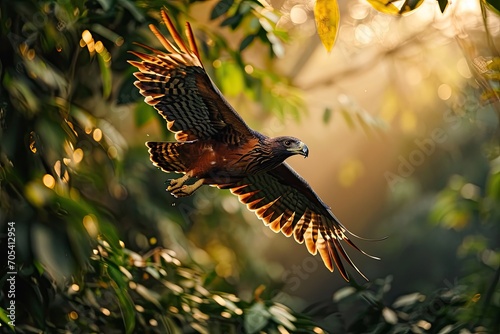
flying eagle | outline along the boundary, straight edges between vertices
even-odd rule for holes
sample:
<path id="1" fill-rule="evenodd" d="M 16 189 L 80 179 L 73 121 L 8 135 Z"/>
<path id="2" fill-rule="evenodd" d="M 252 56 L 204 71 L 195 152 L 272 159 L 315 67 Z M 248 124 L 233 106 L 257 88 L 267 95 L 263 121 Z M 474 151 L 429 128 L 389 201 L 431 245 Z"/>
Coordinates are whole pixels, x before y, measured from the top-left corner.
<path id="1" fill-rule="evenodd" d="M 152 53 L 130 52 L 142 60 L 128 62 L 140 71 L 133 74 L 139 80 L 134 83 L 145 98 L 145 102 L 153 106 L 166 119 L 169 130 L 175 133 L 176 142 L 147 142 L 151 161 L 165 172 L 184 173 L 182 177 L 171 180 L 167 190 L 175 197 L 189 196 L 201 186 L 206 184 L 229 190 L 275 232 L 281 231 L 288 237 L 293 234 L 296 241 L 305 244 L 309 252 L 314 255 L 318 252 L 327 268 L 332 272 L 335 264 L 344 279 L 348 281 L 349 277 L 343 263 L 343 259 L 366 279 L 349 257 L 344 248 L 343 241 L 367 256 L 377 259 L 361 250 L 349 238 L 347 234 L 354 235 L 343 226 L 330 209 L 318 196 L 304 179 L 300 176 L 284 161 L 292 155 L 308 156 L 308 147 L 297 138 L 285 136 L 271 138 L 250 128 L 227 101 L 206 73 L 201 60 L 190 25 L 186 23 L 187 46 L 183 41 L 166 12 L 162 10 L 161 16 L 173 40 L 173 44 L 153 25 L 148 26 L 168 52 L 161 51 L 142 44 L 136 43 Z"/>

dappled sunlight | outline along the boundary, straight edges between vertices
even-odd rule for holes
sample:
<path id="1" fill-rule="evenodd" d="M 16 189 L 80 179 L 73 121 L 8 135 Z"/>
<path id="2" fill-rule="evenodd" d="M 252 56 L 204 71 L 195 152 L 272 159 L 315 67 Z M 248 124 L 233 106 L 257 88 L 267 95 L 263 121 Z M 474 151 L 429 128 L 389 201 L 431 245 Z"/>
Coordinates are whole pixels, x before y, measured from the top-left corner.
<path id="1" fill-rule="evenodd" d="M 498 228 L 500 193 L 499 127 L 500 17 L 492 0 L 435 1 L 333 0 L 206 1 L 147 3 L 140 1 L 53 1 L 41 5 L 33 0 L 20 0 L 13 6 L 2 6 L 0 25 L 2 32 L 0 110 L 0 208 L 2 245 L 15 224 L 15 263 L 2 278 L 16 272 L 16 331 L 115 332 L 282 333 L 361 333 L 383 328 L 420 332 L 485 332 L 488 325 L 498 332 L 498 279 L 500 264 Z M 129 52 L 141 49 L 135 42 L 162 48 L 150 38 L 148 25 L 153 22 L 163 34 L 167 27 L 159 22 L 161 6 L 166 6 L 178 30 L 190 21 L 204 68 L 227 100 L 250 127 L 268 136 L 292 135 L 308 145 L 308 158 L 294 157 L 287 160 L 353 235 L 345 233 L 355 245 L 382 260 L 376 260 L 346 249 L 368 282 L 349 268 L 350 283 L 325 268 L 319 255 L 310 255 L 296 234 L 286 238 L 274 222 L 271 230 L 228 191 L 204 185 L 191 196 L 175 199 L 166 189 L 179 174 L 166 174 L 149 162 L 146 141 L 174 141 L 163 117 L 138 93 Z M 148 82 L 160 82 L 157 98 L 171 88 L 189 94 L 202 76 L 173 87 L 164 85 L 163 72 Z M 5 285 L 0 304 L 0 327 L 7 329 L 8 301 Z M 174 79 L 183 81 L 184 55 L 179 55 Z M 228 120 L 214 118 L 206 123 L 220 130 Z M 188 107 L 203 111 L 204 103 L 189 100 Z M 297 209 L 305 199 L 298 197 L 287 204 Z M 324 237 L 310 232 L 315 242 Z M 341 230 L 329 240 L 339 241 Z M 283 190 L 276 201 L 289 195 Z"/>

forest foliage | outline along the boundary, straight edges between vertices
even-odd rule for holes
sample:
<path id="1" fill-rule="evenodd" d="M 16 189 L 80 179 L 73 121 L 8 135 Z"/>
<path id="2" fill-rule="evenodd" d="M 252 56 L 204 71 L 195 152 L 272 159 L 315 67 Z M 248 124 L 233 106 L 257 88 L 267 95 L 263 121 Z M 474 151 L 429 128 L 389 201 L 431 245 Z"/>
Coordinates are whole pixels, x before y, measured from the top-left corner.
<path id="1" fill-rule="evenodd" d="M 241 242 L 250 230 L 240 209 L 233 209 L 224 194 L 202 193 L 177 204 L 164 190 L 165 177 L 149 164 L 144 144 L 133 133 L 154 122 L 168 140 L 172 138 L 160 116 L 142 101 L 134 85 L 133 68 L 126 63 L 137 41 L 143 43 L 152 40 L 146 25 L 158 23 L 160 9 L 166 7 L 180 29 L 187 19 L 193 24 L 208 71 L 226 96 L 240 95 L 258 107 L 264 117 L 302 117 L 305 104 L 292 80 L 267 65 L 249 65 L 241 55 L 256 44 L 265 49 L 262 64 L 269 64 L 273 57 L 282 56 L 289 34 L 275 27 L 280 13 L 257 0 L 214 1 L 209 18 L 220 27 L 193 21 L 192 10 L 198 1 L 86 0 L 24 0 L 0 3 L 1 52 L 0 123 L 0 217 L 1 227 L 0 331 L 24 333 L 46 332 L 203 333 L 324 333 L 497 333 L 500 329 L 500 248 L 490 237 L 499 236 L 500 202 L 500 149 L 497 130 L 483 133 L 476 128 L 476 110 L 468 105 L 461 106 L 461 119 L 484 153 L 479 163 L 480 174 L 453 175 L 437 194 L 425 217 L 437 229 L 467 229 L 468 235 L 457 251 L 465 269 L 460 279 L 430 293 L 417 292 L 389 299 L 392 277 L 378 278 L 368 283 L 350 282 L 329 299 L 296 311 L 276 300 L 282 285 L 265 272 L 266 261 L 252 252 L 252 241 Z M 317 30 L 327 51 L 334 46 L 340 14 L 337 1 L 317 1 L 315 15 L 328 17 L 327 26 Z M 9 325 L 9 270 L 6 254 L 11 247 L 7 240 L 10 231 L 15 230 L 16 295 L 16 323 Z M 392 1 L 368 1 L 374 8 L 385 13 L 401 15 L 418 8 L 422 1 L 406 1 L 396 10 Z M 485 88 L 489 102 L 498 103 L 498 57 L 489 64 L 483 79 L 493 84 Z M 362 128 L 378 128 L 371 118 L 346 108 L 340 111 L 349 124 L 359 123 Z M 225 230 L 225 242 L 213 245 L 207 240 Z M 212 246 L 220 261 L 207 260 L 208 246 Z M 227 28 L 240 39 L 236 46 L 229 41 Z M 498 1 L 482 1 L 496 14 Z M 206 202 L 211 202 L 210 215 L 201 212 Z M 194 225 L 201 226 L 203 233 L 190 235 Z M 443 12 L 450 1 L 436 1 Z M 251 289 L 251 296 L 240 297 L 241 290 Z M 128 109 L 133 120 L 124 120 L 122 114 Z M 457 142 L 457 151 L 464 147 Z"/>

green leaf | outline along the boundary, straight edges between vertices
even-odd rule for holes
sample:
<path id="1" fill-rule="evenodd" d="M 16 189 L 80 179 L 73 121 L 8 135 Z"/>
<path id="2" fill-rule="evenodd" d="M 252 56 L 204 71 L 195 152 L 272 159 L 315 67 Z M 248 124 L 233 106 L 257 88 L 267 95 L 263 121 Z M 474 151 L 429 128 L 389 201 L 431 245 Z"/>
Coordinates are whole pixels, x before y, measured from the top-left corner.
<path id="1" fill-rule="evenodd" d="M 68 85 L 68 83 L 61 72 L 54 66 L 52 64 L 45 61 L 39 57 L 35 57 L 34 59 L 30 60 L 25 60 L 23 63 L 26 68 L 28 72 L 32 73 L 33 77 L 35 77 L 37 81 L 41 81 L 45 87 L 46 86 L 52 89 L 57 89 L 62 92 L 66 92 Z"/>
<path id="2" fill-rule="evenodd" d="M 2 308 L 0 308 L 0 318 L 1 322 L 5 323 L 10 325 L 8 325 L 12 331 L 12 333 L 15 333 L 15 327 L 11 325 L 8 323 L 11 321 L 7 316 L 7 311 Z M 1 327 L 1 323 L 0 325 Z"/>
<path id="3" fill-rule="evenodd" d="M 251 34 L 251 35 L 246 36 L 241 43 L 239 48 L 240 52 L 244 50 L 246 48 L 252 43 L 256 36 L 255 34 Z"/>
<path id="4" fill-rule="evenodd" d="M 288 329 L 292 331 L 296 331 L 296 326 L 292 323 L 298 319 L 293 315 L 291 314 L 289 310 L 281 306 L 276 305 L 272 305 L 274 306 L 269 307 L 269 311 L 271 314 L 275 322 L 282 325 Z"/>
<path id="5" fill-rule="evenodd" d="M 116 43 L 124 38 L 123 37 L 111 30 L 107 28 L 100 24 L 94 24 L 91 26 L 91 30 L 112 42 Z"/>
<path id="6" fill-rule="evenodd" d="M 343 117 L 346 123 L 350 129 L 354 129 L 355 128 L 355 124 L 349 112 L 350 111 L 344 110 L 346 109 L 341 109 L 341 114 Z"/>
<path id="7" fill-rule="evenodd" d="M 113 288 L 118 299 L 119 305 L 122 315 L 122 319 L 124 323 L 125 329 L 126 334 L 132 333 L 135 327 L 135 306 L 128 292 L 126 281 L 124 276 L 122 272 L 112 264 L 106 268 L 108 268 L 108 272 L 110 277 L 116 284 L 110 284 Z"/>
<path id="8" fill-rule="evenodd" d="M 245 15 L 247 14 L 251 11 L 253 7 L 250 3 L 246 1 L 241 1 L 238 7 L 238 13 L 243 14 L 241 15 Z"/>
<path id="9" fill-rule="evenodd" d="M 350 296 L 356 292 L 356 290 L 355 288 L 351 286 L 347 286 L 336 291 L 333 296 L 333 300 L 338 303 L 338 302 L 347 297 Z"/>
<path id="10" fill-rule="evenodd" d="M 394 325 L 398 323 L 398 317 L 396 313 L 392 310 L 387 307 L 384 307 L 382 310 L 382 315 L 385 321 L 390 324 L 393 325 Z"/>
<path id="11" fill-rule="evenodd" d="M 500 201 L 500 172 L 499 172 L 492 174 L 489 178 L 489 180 L 487 186 L 487 195 L 496 201 Z"/>
<path id="12" fill-rule="evenodd" d="M 399 297 L 394 301 L 393 306 L 395 308 L 399 308 L 403 307 L 410 306 L 418 302 L 422 302 L 424 301 L 426 297 L 422 294 L 417 292 L 418 293 L 413 293 L 405 295 L 403 295 Z"/>
<path id="13" fill-rule="evenodd" d="M 117 0 L 118 4 L 128 10 L 137 21 L 141 22 L 145 21 L 145 18 L 142 12 L 140 12 L 137 6 L 132 1 L 128 0 Z"/>
<path id="14" fill-rule="evenodd" d="M 32 231 L 33 245 L 33 250 L 37 258 L 45 267 L 50 274 L 58 283 L 62 283 L 66 278 L 71 276 L 75 269 L 74 255 L 68 242 L 67 237 L 64 232 L 53 229 L 41 224 L 33 225 Z"/>
<path id="15" fill-rule="evenodd" d="M 158 293 L 147 288 L 143 285 L 141 284 L 137 284 L 135 291 L 146 300 L 150 302 L 160 309 L 161 309 L 161 305 L 159 301 L 161 297 Z"/>
<path id="16" fill-rule="evenodd" d="M 148 266 L 148 267 L 145 268 L 145 271 L 151 275 L 153 277 L 158 280 L 162 277 L 161 276 L 159 272 L 156 268 Z"/>
<path id="17" fill-rule="evenodd" d="M 245 313 L 244 318 L 244 327 L 246 332 L 250 334 L 256 333 L 262 330 L 267 324 L 271 315 L 262 302 L 257 302 L 249 308 Z"/>
<path id="18" fill-rule="evenodd" d="M 364 116 L 366 115 L 358 112 L 354 114 L 358 122 L 361 126 L 366 135 L 371 133 L 371 129 L 368 122 L 371 120 L 368 118 Z"/>
<path id="19" fill-rule="evenodd" d="M 314 9 L 315 20 L 318 34 L 323 45 L 328 52 L 330 52 L 336 40 L 337 34 L 339 28 L 340 16 L 339 6 L 338 5 L 337 0 L 317 0 Z"/>
<path id="20" fill-rule="evenodd" d="M 14 106 L 21 109 L 31 116 L 38 112 L 40 108 L 40 102 L 39 98 L 35 95 L 30 86 L 28 81 L 21 77 L 16 77 L 15 72 L 11 77 L 11 73 L 6 73 L 3 82 L 3 86 L 8 90 L 11 95 L 11 99 L 13 100 Z"/>
<path id="21" fill-rule="evenodd" d="M 242 15 L 238 13 L 238 14 L 229 17 L 224 20 L 220 25 L 221 26 L 230 26 L 233 30 L 237 28 L 243 19 L 244 18 L 243 15 Z"/>
<path id="22" fill-rule="evenodd" d="M 330 107 L 326 107 L 323 113 L 323 123 L 327 124 L 330 120 L 332 115 L 332 109 Z"/>
<path id="23" fill-rule="evenodd" d="M 219 17 L 227 12 L 231 7 L 234 3 L 234 0 L 220 0 L 214 7 L 211 13 L 210 17 L 211 21 Z"/>
<path id="24" fill-rule="evenodd" d="M 101 73 L 101 77 L 103 88 L 103 98 L 107 99 L 111 95 L 112 84 L 111 61 L 111 56 L 105 47 L 103 51 L 98 53 L 98 61 Z"/>
<path id="25" fill-rule="evenodd" d="M 102 8 L 105 12 L 111 9 L 113 5 L 114 0 L 97 0 L 97 1 L 101 6 Z"/>

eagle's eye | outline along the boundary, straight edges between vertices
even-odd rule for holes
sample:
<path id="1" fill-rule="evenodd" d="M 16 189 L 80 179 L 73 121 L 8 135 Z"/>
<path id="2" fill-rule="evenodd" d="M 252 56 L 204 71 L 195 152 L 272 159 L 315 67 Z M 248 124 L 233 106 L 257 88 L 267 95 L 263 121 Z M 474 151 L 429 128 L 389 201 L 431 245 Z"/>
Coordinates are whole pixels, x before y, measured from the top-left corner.
<path id="1" fill-rule="evenodd" d="M 289 146 L 290 146 L 292 142 L 290 141 L 292 140 L 285 140 L 284 143 L 284 145 L 288 147 Z"/>

